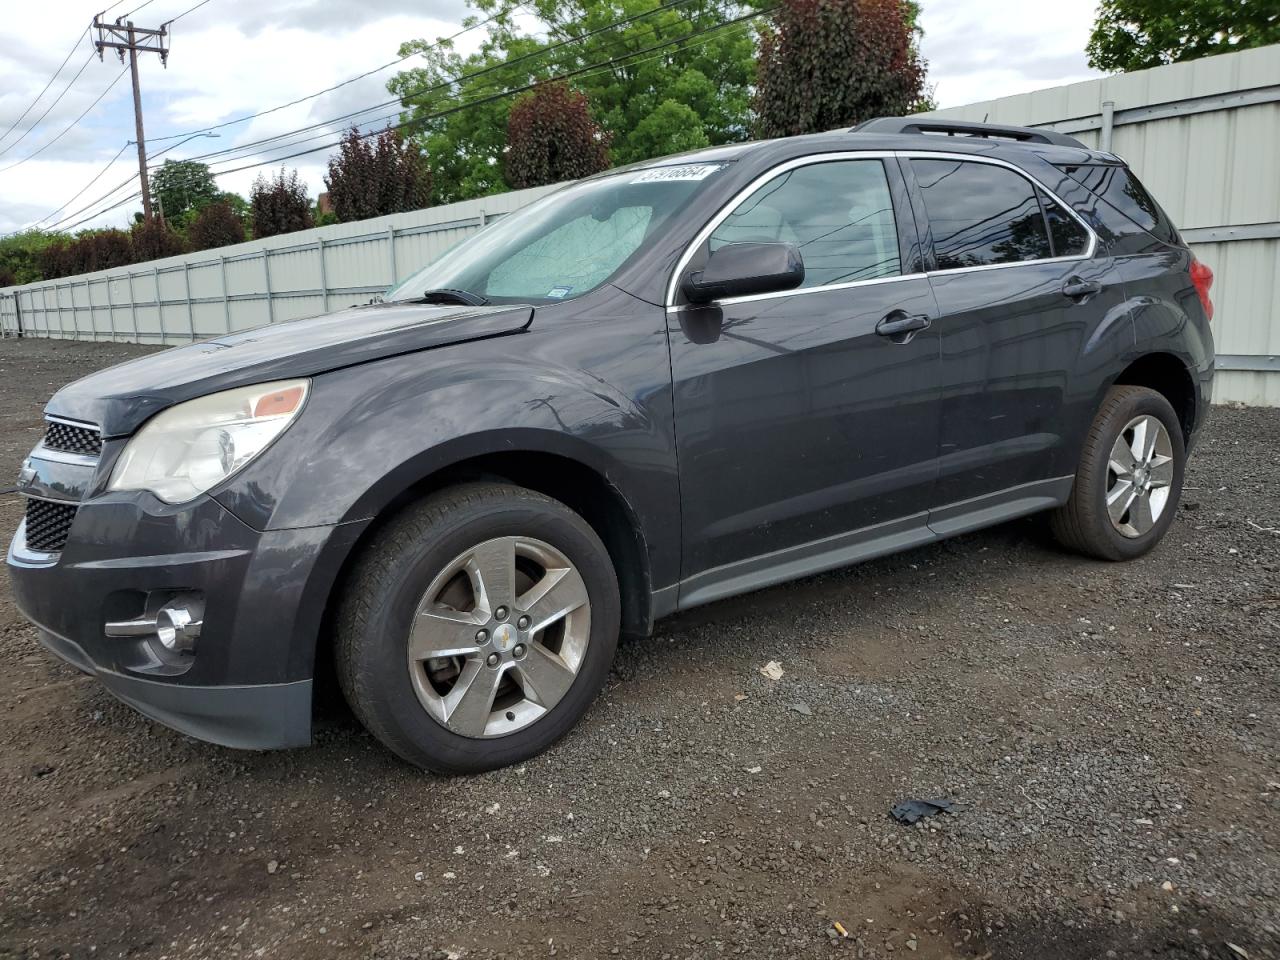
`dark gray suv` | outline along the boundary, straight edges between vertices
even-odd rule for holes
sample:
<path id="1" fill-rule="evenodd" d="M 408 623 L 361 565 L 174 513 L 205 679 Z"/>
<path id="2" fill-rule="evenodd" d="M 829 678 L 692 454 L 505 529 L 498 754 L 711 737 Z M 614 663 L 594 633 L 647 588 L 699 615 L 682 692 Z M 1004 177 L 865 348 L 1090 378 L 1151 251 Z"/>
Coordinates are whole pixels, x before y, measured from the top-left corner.
<path id="1" fill-rule="evenodd" d="M 1044 510 L 1063 544 L 1094 557 L 1121 561 L 1150 551 L 1174 520 L 1187 453 L 1209 409 L 1213 357 L 1209 273 L 1123 162 L 1059 134 L 1028 129 L 887 118 L 844 132 L 724 147 L 621 169 L 573 184 L 479 232 L 389 292 L 383 302 L 171 349 L 85 378 L 57 392 L 47 407 L 47 434 L 22 467 L 26 514 L 7 555 L 16 599 L 49 648 L 152 718 L 213 742 L 257 749 L 308 743 L 316 668 L 331 660 L 350 706 L 375 737 L 410 762 L 439 771 L 476 771 L 522 760 L 548 747 L 581 717 L 606 677 L 620 635 L 644 635 L 664 614 Z"/>

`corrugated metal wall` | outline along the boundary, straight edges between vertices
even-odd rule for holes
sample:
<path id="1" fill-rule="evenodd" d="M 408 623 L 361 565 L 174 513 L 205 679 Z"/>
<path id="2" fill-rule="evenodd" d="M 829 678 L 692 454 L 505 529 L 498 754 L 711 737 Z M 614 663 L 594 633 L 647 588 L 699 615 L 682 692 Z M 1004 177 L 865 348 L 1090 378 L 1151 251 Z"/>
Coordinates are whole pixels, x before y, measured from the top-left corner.
<path id="1" fill-rule="evenodd" d="M 1074 135 L 1090 146 L 1107 148 L 1103 142 L 1106 113 L 1111 113 L 1110 150 L 1126 160 L 1172 217 L 1199 257 L 1214 270 L 1214 329 L 1218 362 L 1215 399 L 1280 407 L 1280 44 L 1023 94 L 937 111 L 932 116 L 1053 128 Z"/>
<path id="2" fill-rule="evenodd" d="M 1280 406 L 1280 50 L 1278 45 L 1022 94 L 936 112 L 936 116 L 1050 127 L 1073 134 L 1092 146 L 1106 146 L 1128 160 L 1176 221 L 1201 258 L 1215 270 L 1215 332 L 1218 355 L 1217 400 Z M 0 330 L 12 335 L 20 320 L 26 335 L 178 343 L 366 301 L 490 219 L 514 210 L 553 189 L 538 188 L 395 216 L 325 228 L 149 264 L 0 291 Z"/>
<path id="3" fill-rule="evenodd" d="M 315 229 L 199 253 L 0 291 L 0 330 L 9 335 L 88 339 L 101 339 L 176 344 L 367 302 L 488 222 L 525 205 L 556 188 L 542 187 L 408 213 Z"/>

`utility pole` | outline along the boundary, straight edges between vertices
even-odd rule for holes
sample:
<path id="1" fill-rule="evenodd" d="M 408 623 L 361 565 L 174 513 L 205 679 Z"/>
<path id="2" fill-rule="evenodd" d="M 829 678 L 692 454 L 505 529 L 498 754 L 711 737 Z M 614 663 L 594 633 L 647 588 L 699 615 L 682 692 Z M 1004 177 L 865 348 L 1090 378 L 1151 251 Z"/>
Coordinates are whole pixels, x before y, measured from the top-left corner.
<path id="1" fill-rule="evenodd" d="M 129 59 L 132 81 L 140 181 L 144 218 L 149 221 L 152 217 L 152 204 L 146 162 L 146 152 L 138 66 L 138 53 L 152 52 L 159 54 L 163 65 L 167 66 L 168 48 L 166 44 L 167 36 L 167 23 L 156 29 L 135 27 L 132 21 L 122 23 L 119 18 L 113 23 L 104 23 L 99 15 L 94 18 L 93 27 L 99 32 L 94 44 L 101 60 L 104 56 L 105 49 L 114 49 L 123 63 L 126 51 Z"/>

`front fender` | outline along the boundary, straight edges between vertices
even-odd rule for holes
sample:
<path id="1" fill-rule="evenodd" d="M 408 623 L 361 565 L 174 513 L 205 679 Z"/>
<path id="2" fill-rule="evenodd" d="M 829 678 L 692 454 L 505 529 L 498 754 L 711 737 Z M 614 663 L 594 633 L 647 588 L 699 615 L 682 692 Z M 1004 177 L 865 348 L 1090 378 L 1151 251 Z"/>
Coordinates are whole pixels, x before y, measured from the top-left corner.
<path id="1" fill-rule="evenodd" d="M 531 347 L 532 336 L 526 335 L 420 354 L 399 357 L 316 377 L 305 411 L 277 443 L 215 496 L 218 501 L 257 530 L 278 530 L 366 521 L 424 478 L 461 461 L 488 454 L 525 451 L 569 457 L 600 474 L 622 495 L 643 531 L 669 522 L 678 505 L 678 484 L 669 415 L 669 390 L 653 390 L 648 408 L 587 370 L 550 367 L 516 354 Z M 678 565 L 678 537 L 669 536 L 650 548 L 655 577 Z"/>

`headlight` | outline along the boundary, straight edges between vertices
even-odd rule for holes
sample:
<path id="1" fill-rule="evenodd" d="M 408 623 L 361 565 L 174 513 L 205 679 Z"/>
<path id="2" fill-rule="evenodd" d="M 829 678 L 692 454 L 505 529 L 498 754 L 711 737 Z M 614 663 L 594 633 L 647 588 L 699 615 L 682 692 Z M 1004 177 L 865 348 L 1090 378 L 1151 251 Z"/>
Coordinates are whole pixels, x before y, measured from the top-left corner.
<path id="1" fill-rule="evenodd" d="M 155 416 L 130 440 L 115 466 L 109 486 L 110 490 L 148 490 L 169 504 L 189 501 L 235 474 L 282 433 L 301 410 L 309 388 L 308 379 L 267 383 L 213 394 L 171 407 Z"/>

